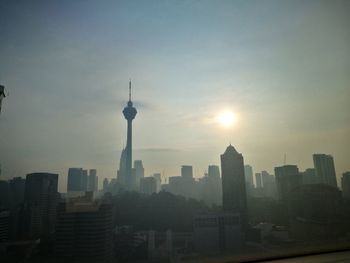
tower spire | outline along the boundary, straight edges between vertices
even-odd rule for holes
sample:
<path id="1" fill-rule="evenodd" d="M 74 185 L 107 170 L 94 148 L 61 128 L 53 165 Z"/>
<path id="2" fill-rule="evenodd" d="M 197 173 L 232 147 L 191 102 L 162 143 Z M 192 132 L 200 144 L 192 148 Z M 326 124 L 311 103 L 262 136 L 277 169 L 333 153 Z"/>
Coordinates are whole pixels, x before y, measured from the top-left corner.
<path id="1" fill-rule="evenodd" d="M 129 79 L 129 101 L 131 101 L 131 79 Z"/>

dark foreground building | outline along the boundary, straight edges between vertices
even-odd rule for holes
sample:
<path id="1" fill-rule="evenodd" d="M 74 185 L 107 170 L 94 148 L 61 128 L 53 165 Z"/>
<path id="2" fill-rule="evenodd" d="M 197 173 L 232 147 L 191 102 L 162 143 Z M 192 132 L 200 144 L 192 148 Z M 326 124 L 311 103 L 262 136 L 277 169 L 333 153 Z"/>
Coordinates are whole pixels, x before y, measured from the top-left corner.
<path id="1" fill-rule="evenodd" d="M 109 262 L 113 259 L 112 224 L 112 205 L 94 202 L 90 200 L 82 198 L 77 198 L 60 204 L 59 203 L 58 214 L 58 222 L 56 232 L 55 252 L 56 256 L 64 259 L 64 262 L 98 262 L 100 263 Z"/>
<path id="2" fill-rule="evenodd" d="M 240 213 L 241 222 L 243 226 L 247 226 L 247 207 L 246 190 L 246 186 L 244 172 L 244 163 L 242 154 L 238 153 L 235 148 L 231 145 L 229 145 L 226 150 L 221 156 L 222 185 L 223 203 L 223 210 L 227 212 L 236 212 Z"/>

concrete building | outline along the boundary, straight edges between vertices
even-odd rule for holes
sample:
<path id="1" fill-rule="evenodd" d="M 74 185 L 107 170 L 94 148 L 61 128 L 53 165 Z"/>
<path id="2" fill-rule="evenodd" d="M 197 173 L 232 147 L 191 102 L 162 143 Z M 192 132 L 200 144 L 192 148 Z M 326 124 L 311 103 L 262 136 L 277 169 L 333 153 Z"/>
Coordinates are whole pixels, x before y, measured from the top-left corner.
<path id="1" fill-rule="evenodd" d="M 261 173 L 255 173 L 256 188 L 262 188 L 263 186 L 262 178 Z"/>
<path id="2" fill-rule="evenodd" d="M 341 182 L 343 197 L 344 198 L 348 200 L 350 200 L 350 173 L 349 171 L 344 173 L 343 173 L 342 177 Z"/>
<path id="3" fill-rule="evenodd" d="M 296 165 L 283 165 L 285 166 L 276 167 L 274 168 L 275 172 L 277 188 L 278 196 L 279 200 L 280 200 L 286 204 L 288 201 L 291 191 L 298 187 L 302 186 L 302 178 L 298 168 Z"/>
<path id="4" fill-rule="evenodd" d="M 335 170 L 334 161 L 333 157 L 331 155 L 321 154 L 314 154 L 313 157 L 314 166 L 316 171 L 316 175 L 318 179 L 319 183 L 326 184 L 331 185 L 329 186 L 337 187 L 337 183 Z"/>
<path id="5" fill-rule="evenodd" d="M 157 194 L 161 189 L 161 174 L 159 173 L 154 173 L 153 176 L 155 178 L 156 182 L 156 187 L 157 185 L 156 189 Z"/>
<path id="6" fill-rule="evenodd" d="M 189 179 L 189 180 L 193 179 L 193 170 L 192 166 L 188 165 L 182 165 L 181 170 L 181 176 L 185 179 Z"/>
<path id="7" fill-rule="evenodd" d="M 145 194 L 149 194 L 149 195 L 157 192 L 157 183 L 155 178 L 153 177 L 143 177 L 145 178 L 141 178 L 140 183 L 140 192 Z"/>
<path id="8" fill-rule="evenodd" d="M 58 186 L 58 174 L 44 173 L 33 173 L 28 175 L 27 173 L 25 187 L 25 201 L 26 217 L 25 222 L 29 238 L 49 237 L 54 231 L 56 216 L 56 208 L 58 197 L 57 184 Z"/>
<path id="9" fill-rule="evenodd" d="M 6 209 L 2 209 L 4 210 L 0 210 L 0 244 L 4 242 L 5 242 L 9 241 L 10 235 L 10 211 Z"/>
<path id="10" fill-rule="evenodd" d="M 318 177 L 316 175 L 316 170 L 313 168 L 308 168 L 303 172 L 301 172 L 302 177 L 302 181 L 303 185 L 314 184 L 318 184 Z"/>
<path id="11" fill-rule="evenodd" d="M 246 227 L 247 221 L 247 200 L 245 179 L 244 172 L 244 163 L 242 154 L 238 153 L 235 148 L 230 144 L 225 151 L 221 156 L 222 185 L 223 206 L 223 210 L 233 212 L 239 212 L 242 224 Z"/>
<path id="12" fill-rule="evenodd" d="M 140 188 L 140 181 L 143 177 L 144 179 L 144 169 L 143 165 L 142 160 L 135 160 L 134 162 L 135 178 L 135 186 L 136 190 L 139 190 Z"/>
<path id="13" fill-rule="evenodd" d="M 96 169 L 91 169 L 89 170 L 88 181 L 88 191 L 97 192 L 98 190 L 98 180 L 97 173 Z"/>
<path id="14" fill-rule="evenodd" d="M 113 258 L 112 225 L 112 208 L 110 204 L 98 203 L 92 201 L 91 198 L 79 198 L 75 199 L 71 199 L 64 203 L 60 203 L 58 210 L 58 221 L 56 230 L 55 253 L 57 256 L 63 258 L 67 261 L 80 262 L 111 262 Z"/>
<path id="15" fill-rule="evenodd" d="M 243 234 L 240 219 L 239 213 L 235 213 L 225 212 L 226 213 L 208 214 L 199 214 L 195 216 L 193 221 L 194 235 L 194 246 L 196 251 L 202 255 L 211 254 L 213 255 L 226 252 L 233 252 L 239 250 L 243 243 Z"/>
<path id="16" fill-rule="evenodd" d="M 68 192 L 77 192 L 84 191 L 83 186 L 83 169 L 81 168 L 69 168 L 68 172 L 67 189 Z"/>

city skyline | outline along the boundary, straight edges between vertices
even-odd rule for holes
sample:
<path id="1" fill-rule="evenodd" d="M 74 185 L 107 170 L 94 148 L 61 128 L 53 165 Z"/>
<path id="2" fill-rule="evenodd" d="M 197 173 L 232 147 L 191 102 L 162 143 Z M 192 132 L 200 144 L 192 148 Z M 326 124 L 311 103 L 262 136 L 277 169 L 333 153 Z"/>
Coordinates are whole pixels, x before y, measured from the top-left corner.
<path id="1" fill-rule="evenodd" d="M 195 177 L 201 177 L 209 164 L 220 164 L 219 156 L 230 142 L 239 148 L 245 158 L 245 164 L 251 164 L 255 172 L 266 170 L 272 173 L 274 168 L 283 164 L 285 152 L 288 164 L 297 164 L 300 170 L 313 167 L 312 154 L 323 153 L 333 155 L 339 187 L 341 174 L 349 170 L 348 158 L 350 149 L 349 88 L 348 56 L 350 40 L 347 30 L 350 21 L 345 11 L 350 5 L 344 1 L 302 3 L 297 1 L 283 4 L 275 2 L 267 4 L 237 2 L 233 4 L 225 3 L 221 5 L 188 3 L 166 3 L 155 6 L 123 2 L 110 6 L 99 5 L 97 12 L 90 16 L 96 5 L 89 3 L 81 11 L 77 4 L 66 3 L 59 6 L 47 4 L 37 5 L 1 3 L 5 15 L 2 27 L 4 40 L 0 45 L 0 54 L 4 61 L 0 66 L 0 79 L 10 93 L 3 102 L 0 125 L 0 158 L 5 178 L 25 175 L 37 171 L 51 172 L 60 174 L 60 191 L 66 188 L 68 167 L 97 168 L 101 183 L 105 177 L 115 178 L 121 149 L 126 142 L 125 120 L 120 113 L 126 101 L 128 77 L 133 78 L 135 106 L 140 112 L 135 123 L 133 160 L 143 160 L 146 176 L 159 172 L 164 173 L 166 177 L 179 175 L 181 165 L 192 164 Z M 218 114 L 228 108 L 237 115 L 237 122 L 230 128 L 225 128 L 215 121 Z M 223 9 L 230 10 L 230 16 Z"/>

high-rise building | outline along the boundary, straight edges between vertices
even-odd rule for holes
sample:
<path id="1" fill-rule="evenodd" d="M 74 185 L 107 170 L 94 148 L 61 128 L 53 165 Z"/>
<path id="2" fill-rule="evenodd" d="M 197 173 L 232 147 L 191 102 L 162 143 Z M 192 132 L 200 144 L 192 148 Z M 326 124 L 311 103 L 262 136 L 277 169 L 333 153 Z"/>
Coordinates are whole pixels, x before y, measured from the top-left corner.
<path id="1" fill-rule="evenodd" d="M 343 197 L 346 199 L 350 200 L 350 171 L 343 173 L 342 177 L 341 182 Z"/>
<path id="2" fill-rule="evenodd" d="M 337 183 L 335 170 L 334 161 L 333 157 L 331 155 L 321 154 L 314 154 L 313 157 L 314 166 L 316 171 L 316 175 L 318 179 L 319 183 L 326 184 L 331 185 L 329 186 L 337 187 Z"/>
<path id="3" fill-rule="evenodd" d="M 140 188 L 140 181 L 143 177 L 144 179 L 144 169 L 143 165 L 142 160 L 136 160 L 134 161 L 135 177 L 135 183 L 136 183 L 135 187 L 138 191 Z"/>
<path id="4" fill-rule="evenodd" d="M 6 209 L 1 209 L 0 207 L 0 245 L 2 242 L 6 242 L 9 240 L 10 236 L 10 211 Z"/>
<path id="5" fill-rule="evenodd" d="M 133 188 L 132 175 L 132 122 L 135 117 L 137 113 L 137 111 L 135 107 L 133 107 L 133 103 L 131 100 L 131 80 L 129 83 L 129 100 L 126 107 L 124 108 L 123 113 L 124 116 L 127 121 L 127 137 L 126 152 L 126 156 L 125 164 L 126 162 L 125 177 L 125 185 L 124 185 L 126 189 L 131 189 Z"/>
<path id="6" fill-rule="evenodd" d="M 111 262 L 113 256 L 112 225 L 112 208 L 110 204 L 92 202 L 92 197 L 84 199 L 85 198 L 71 199 L 64 203 L 60 203 L 58 209 L 58 221 L 56 229 L 55 252 L 57 256 L 78 262 Z"/>
<path id="7" fill-rule="evenodd" d="M 219 166 L 215 165 L 209 165 L 208 168 L 208 177 L 216 178 L 220 178 L 220 171 Z"/>
<path id="8" fill-rule="evenodd" d="M 106 177 L 103 182 L 103 191 L 104 193 L 108 192 L 109 188 L 108 190 L 109 186 L 109 181 Z"/>
<path id="9" fill-rule="evenodd" d="M 181 170 L 181 176 L 186 179 L 193 179 L 193 170 L 192 166 L 188 165 L 182 165 Z"/>
<path id="10" fill-rule="evenodd" d="M 253 171 L 252 166 L 248 165 L 244 165 L 244 170 L 245 178 L 247 185 L 251 186 L 252 187 L 254 186 L 253 177 Z"/>
<path id="11" fill-rule="evenodd" d="M 316 170 L 313 168 L 308 168 L 303 172 L 301 172 L 303 184 L 305 185 L 312 184 L 317 184 L 318 182 L 318 177 L 316 175 Z"/>
<path id="12" fill-rule="evenodd" d="M 262 186 L 263 186 L 262 191 L 263 196 L 274 198 L 276 198 L 277 193 L 276 186 L 275 177 L 267 172 L 268 171 L 263 171 L 261 172 Z"/>
<path id="13" fill-rule="evenodd" d="M 25 179 L 20 177 L 15 177 L 10 180 L 9 181 L 9 186 L 11 199 L 12 207 L 17 206 L 22 204 L 24 200 L 25 184 Z"/>
<path id="14" fill-rule="evenodd" d="M 275 167 L 275 172 L 277 188 L 278 197 L 282 202 L 286 203 L 288 202 L 291 191 L 298 187 L 302 186 L 302 177 L 297 166 L 295 165 L 286 165 L 279 167 Z"/>
<path id="15" fill-rule="evenodd" d="M 236 212 L 240 213 L 243 225 L 247 225 L 247 201 L 245 180 L 244 171 L 244 162 L 242 154 L 238 153 L 235 148 L 230 144 L 225 151 L 221 156 L 222 187 L 223 195 L 223 207 L 224 211 Z"/>
<path id="16" fill-rule="evenodd" d="M 89 170 L 88 183 L 88 191 L 91 191 L 96 192 L 98 189 L 98 180 L 97 173 L 96 169 L 91 169 Z"/>
<path id="17" fill-rule="evenodd" d="M 262 177 L 261 173 L 255 173 L 256 187 L 257 188 L 262 188 L 263 186 Z"/>
<path id="18" fill-rule="evenodd" d="M 159 173 L 154 173 L 153 176 L 155 178 L 156 182 L 156 192 L 159 192 L 161 189 L 161 174 Z"/>
<path id="19" fill-rule="evenodd" d="M 83 170 L 82 173 L 82 184 L 81 188 L 83 192 L 88 191 L 88 172 L 87 170 Z"/>
<path id="20" fill-rule="evenodd" d="M 67 189 L 68 192 L 72 192 L 83 191 L 82 183 L 83 179 L 83 169 L 81 168 L 69 168 L 68 172 Z"/>
<path id="21" fill-rule="evenodd" d="M 54 229 L 56 217 L 56 208 L 58 196 L 57 186 L 58 182 L 58 174 L 44 173 L 33 173 L 31 174 L 27 174 L 26 178 L 25 189 L 26 224 L 28 232 L 30 238 L 46 237 L 54 232 Z"/>
<path id="22" fill-rule="evenodd" d="M 140 192 L 146 194 L 151 194 L 156 193 L 157 189 L 157 183 L 155 178 L 153 177 L 143 177 L 145 178 L 141 178 L 140 183 Z"/>

